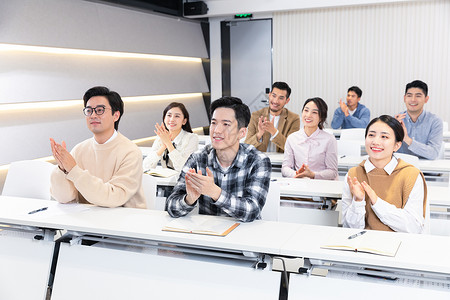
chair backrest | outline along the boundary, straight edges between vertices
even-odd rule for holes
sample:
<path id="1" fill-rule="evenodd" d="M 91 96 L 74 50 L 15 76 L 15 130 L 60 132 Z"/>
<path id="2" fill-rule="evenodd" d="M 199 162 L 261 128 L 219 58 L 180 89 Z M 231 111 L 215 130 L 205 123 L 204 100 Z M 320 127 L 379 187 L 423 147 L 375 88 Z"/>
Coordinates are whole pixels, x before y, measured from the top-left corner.
<path id="1" fill-rule="evenodd" d="M 423 233 L 426 234 L 431 234 L 431 230 L 430 211 L 430 201 L 428 196 L 426 204 L 426 208 L 424 222 L 424 228 Z"/>
<path id="2" fill-rule="evenodd" d="M 394 153 L 394 155 L 398 160 L 399 158 L 412 165 L 416 167 L 417 168 L 419 168 L 419 158 L 416 156 L 403 153 Z"/>
<path id="3" fill-rule="evenodd" d="M 147 174 L 143 174 L 142 177 L 142 185 L 146 201 L 147 209 L 153 209 L 153 210 L 157 209 L 157 201 L 156 197 L 157 185 L 157 180 L 156 178 L 152 176 Z"/>
<path id="4" fill-rule="evenodd" d="M 340 140 L 353 140 L 364 141 L 365 139 L 365 128 L 351 128 L 349 129 L 342 129 L 341 132 L 340 136 Z"/>
<path id="5" fill-rule="evenodd" d="M 271 181 L 267 195 L 265 204 L 261 212 L 261 218 L 262 220 L 271 221 L 278 221 L 279 219 L 280 203 L 280 188 L 279 184 L 275 181 Z"/>
<path id="6" fill-rule="evenodd" d="M 337 144 L 338 154 L 339 157 L 344 156 L 361 156 L 361 143 L 355 140 L 337 140 Z"/>
<path id="7" fill-rule="evenodd" d="M 448 122 L 444 121 L 443 122 L 443 132 L 447 132 L 449 130 L 449 126 Z"/>
<path id="8" fill-rule="evenodd" d="M 2 192 L 3 196 L 24 197 L 51 200 L 50 188 L 51 184 L 50 179 L 52 172 L 56 166 L 48 162 L 33 160 L 26 160 L 24 161 L 19 161 L 11 163 L 7 175 Z"/>

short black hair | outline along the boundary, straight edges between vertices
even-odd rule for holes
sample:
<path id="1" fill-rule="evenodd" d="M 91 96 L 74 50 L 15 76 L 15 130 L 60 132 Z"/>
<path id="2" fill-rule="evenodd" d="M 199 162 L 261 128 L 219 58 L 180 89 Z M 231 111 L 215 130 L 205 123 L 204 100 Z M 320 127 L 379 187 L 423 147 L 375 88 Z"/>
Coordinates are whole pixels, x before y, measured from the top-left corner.
<path id="1" fill-rule="evenodd" d="M 179 108 L 182 112 L 183 113 L 183 117 L 187 120 L 186 124 L 182 125 L 182 129 L 188 132 L 192 133 L 194 131 L 192 131 L 189 119 L 189 114 L 184 104 L 177 102 L 172 102 L 164 109 L 163 114 L 163 123 L 165 126 L 164 120 L 166 115 L 169 110 L 175 107 Z"/>
<path id="2" fill-rule="evenodd" d="M 357 94 L 358 98 L 361 98 L 362 94 L 362 90 L 358 87 L 357 86 L 353 86 L 349 88 L 347 93 L 351 91 L 355 92 Z"/>
<path id="3" fill-rule="evenodd" d="M 366 128 L 365 135 L 366 138 L 371 125 L 379 121 L 380 121 L 386 124 L 394 131 L 396 142 L 402 142 L 405 134 L 402 126 L 400 122 L 395 118 L 389 115 L 380 115 L 382 116 L 372 119 Z"/>
<path id="4" fill-rule="evenodd" d="M 274 88 L 276 88 L 281 90 L 285 90 L 287 93 L 286 97 L 289 98 L 291 93 L 291 89 L 287 83 L 283 82 L 276 82 L 272 84 L 272 88 L 271 90 L 272 92 Z"/>
<path id="5" fill-rule="evenodd" d="M 124 112 L 124 104 L 120 96 L 117 92 L 111 91 L 106 87 L 102 86 L 97 86 L 89 89 L 83 96 L 84 106 L 85 108 L 90 98 L 97 96 L 104 96 L 108 101 L 113 115 L 118 110 L 120 114 L 117 121 L 115 121 L 114 126 L 115 130 L 118 130 L 118 126 L 121 118 Z"/>
<path id="6" fill-rule="evenodd" d="M 250 110 L 248 106 L 242 102 L 242 100 L 236 97 L 231 97 L 227 96 L 218 99 L 211 103 L 210 110 L 211 118 L 214 112 L 218 108 L 224 107 L 225 108 L 229 108 L 233 109 L 235 113 L 235 117 L 238 123 L 238 128 L 240 129 L 248 126 L 251 116 Z"/>
<path id="7" fill-rule="evenodd" d="M 405 91 L 405 95 L 407 94 L 408 90 L 408 89 L 413 88 L 418 88 L 422 90 L 425 96 L 426 97 L 428 93 L 428 87 L 426 83 L 420 80 L 414 80 L 406 85 Z"/>
<path id="8" fill-rule="evenodd" d="M 318 108 L 320 121 L 318 125 L 319 129 L 323 129 L 324 127 L 324 123 L 326 122 L 327 116 L 328 107 L 324 100 L 318 97 L 313 97 L 315 98 L 310 98 L 306 100 L 303 106 L 302 111 L 303 111 L 308 102 L 314 102 Z"/>

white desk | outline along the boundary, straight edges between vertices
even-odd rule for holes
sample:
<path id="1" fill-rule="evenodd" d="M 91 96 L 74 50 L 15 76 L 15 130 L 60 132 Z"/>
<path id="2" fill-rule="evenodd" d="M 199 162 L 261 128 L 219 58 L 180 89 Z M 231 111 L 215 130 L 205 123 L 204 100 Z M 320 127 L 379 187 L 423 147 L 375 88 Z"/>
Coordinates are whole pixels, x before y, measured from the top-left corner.
<path id="1" fill-rule="evenodd" d="M 448 300 L 449 296 L 449 292 L 445 290 L 438 290 L 426 289 L 418 287 L 413 284 L 402 286 L 396 282 L 389 282 L 389 280 L 364 278 L 358 275 L 346 274 L 338 276 L 329 273 L 327 277 L 312 276 L 308 276 L 296 274 L 291 274 L 289 285 L 289 299 L 318 300 L 341 299 L 358 299 L 362 298 L 366 300 L 393 299 L 419 299 Z"/>
<path id="2" fill-rule="evenodd" d="M 450 173 L 450 160 L 424 160 L 420 159 L 418 164 L 418 168 L 423 172 L 446 173 Z M 362 157 L 347 156 L 343 157 L 338 157 L 338 168 L 345 168 L 349 169 L 357 165 L 363 161 L 366 158 Z"/>
<path id="3" fill-rule="evenodd" d="M 283 178 L 280 173 L 273 172 L 272 176 L 272 180 L 275 180 L 280 186 L 280 196 L 285 197 L 301 197 L 305 198 L 320 197 L 334 198 L 339 199 L 342 197 L 343 185 L 343 181 L 322 180 L 314 179 L 315 180 L 307 179 Z M 442 206 L 450 208 L 450 188 L 441 186 L 428 185 L 427 190 L 428 194 L 427 198 L 431 206 Z M 175 186 L 179 176 L 173 176 L 166 178 L 158 177 L 157 182 L 158 186 Z"/>
<path id="4" fill-rule="evenodd" d="M 250 252 L 271 255 L 302 257 L 309 259 L 315 264 L 326 261 L 375 267 L 388 270 L 394 269 L 412 273 L 439 275 L 450 276 L 450 260 L 447 259 L 450 252 L 450 239 L 446 237 L 380 232 L 380 235 L 396 235 L 401 237 L 402 245 L 395 257 L 385 257 L 369 254 L 320 249 L 330 235 L 342 234 L 349 235 L 359 231 L 354 229 L 328 227 L 261 221 L 240 225 L 226 237 L 218 237 L 160 231 L 171 219 L 165 212 L 126 208 L 108 208 L 92 207 L 88 210 L 58 215 L 51 215 L 54 202 L 34 199 L 0 197 L 0 222 L 48 228 L 58 228 L 67 230 L 77 235 L 82 234 L 109 237 L 109 240 L 119 239 L 141 243 L 145 241 L 189 247 L 207 251 L 213 250 L 230 251 L 234 253 Z M 166 282 L 168 274 L 182 281 L 174 287 L 174 294 L 191 283 L 195 275 L 195 269 L 198 263 L 180 259 L 180 269 L 173 269 L 174 275 L 163 268 L 155 267 L 155 257 L 129 249 L 118 250 L 110 248 L 98 249 L 85 246 L 64 244 L 61 251 L 61 260 L 57 267 L 54 290 L 55 299 L 69 299 L 74 286 L 66 281 L 80 280 L 81 284 L 77 284 L 76 296 L 80 299 L 83 291 L 92 295 L 105 295 L 109 299 L 118 299 L 113 295 L 123 296 L 126 288 L 131 295 L 137 295 L 138 291 L 127 289 L 129 283 L 132 288 L 143 285 L 141 290 L 146 293 L 150 290 L 143 283 L 147 282 L 149 273 L 153 275 L 151 286 L 159 284 L 166 293 L 170 286 Z M 225 263 L 218 265 L 199 264 L 199 270 L 223 270 L 225 276 L 216 281 L 219 299 L 222 287 L 234 282 L 222 279 L 243 269 L 234 269 L 234 264 Z M 245 282 L 247 276 L 261 276 L 263 285 L 267 283 L 272 287 L 279 283 L 278 278 L 266 270 L 253 270 L 258 273 L 251 274 L 252 269 L 248 269 L 240 281 Z M 211 298 L 211 294 L 203 295 L 200 288 L 185 290 L 191 300 L 194 294 L 201 299 Z M 33 215 L 25 212 L 45 206 L 49 207 L 48 211 Z M 175 258 L 160 258 L 160 265 L 173 266 Z M 100 280 L 103 275 L 118 281 L 108 285 Z M 255 288 L 252 284 L 245 294 Z M 159 271 L 163 272 L 160 277 L 155 276 Z M 104 289 L 111 289 L 117 293 L 110 292 Z M 210 276 L 203 272 L 201 276 Z M 266 288 L 260 284 L 257 288 Z M 86 281 L 81 274 L 86 274 Z M 89 259 L 96 256 L 96 260 Z"/>
<path id="5" fill-rule="evenodd" d="M 43 300 L 46 296 L 54 245 L 53 241 L 34 240 L 34 234 L 25 234 L 22 232 L 9 232 L 5 231 L 0 232 L 0 299 L 16 300 L 31 299 L 36 299 Z"/>
<path id="6" fill-rule="evenodd" d="M 295 257 L 304 257 L 317 260 L 323 262 L 328 261 L 376 267 L 376 268 L 399 269 L 414 271 L 423 271 L 440 274 L 450 274 L 450 259 L 448 259 L 448 254 L 450 250 L 450 238 L 446 237 L 426 235 L 422 235 L 376 231 L 370 232 L 381 236 L 393 234 L 401 238 L 401 243 L 400 247 L 395 257 L 391 257 L 358 252 L 321 249 L 320 246 L 326 244 L 332 236 L 338 235 L 349 236 L 361 230 L 356 229 L 327 227 L 324 226 L 303 225 L 282 247 L 282 254 Z"/>
<path id="7" fill-rule="evenodd" d="M 219 263 L 207 261 L 187 259 L 183 254 L 167 256 L 135 251 L 127 249 L 121 250 L 76 245 L 62 244 L 58 259 L 58 263 L 52 295 L 52 300 L 73 300 L 86 299 L 86 295 L 91 299 L 106 299 L 110 300 L 135 299 L 187 299 L 191 300 L 206 299 L 240 299 L 244 297 L 248 299 L 263 299 L 270 300 L 279 298 L 280 274 L 269 270 L 259 270 L 246 266 L 233 265 L 232 263 Z"/>
<path id="8" fill-rule="evenodd" d="M 258 270 L 245 266 L 234 266 L 233 259 L 221 264 L 186 260 L 183 254 L 179 257 L 161 257 L 146 253 L 135 253 L 126 249 L 118 250 L 110 248 L 98 249 L 80 245 L 72 245 L 62 244 L 55 277 L 53 299 L 81 299 L 85 294 L 98 295 L 97 299 L 122 299 L 125 294 L 142 295 L 153 290 L 156 294 L 182 295 L 188 299 L 211 299 L 210 288 L 219 293 L 213 298 L 224 299 L 228 297 L 239 298 L 238 294 L 249 296 L 257 294 L 261 299 L 276 299 L 279 293 L 280 274 L 267 270 Z M 117 239 L 139 243 L 145 241 L 197 248 L 203 251 L 225 251 L 239 254 L 244 257 L 243 253 L 268 253 L 278 254 L 282 243 L 295 232 L 299 225 L 290 225 L 287 229 L 285 224 L 260 221 L 248 224 L 242 224 L 235 230 L 225 237 L 219 237 L 161 231 L 162 227 L 172 220 L 165 212 L 126 208 L 105 208 L 90 206 L 88 210 L 73 213 L 54 215 L 54 209 L 61 205 L 54 202 L 34 199 L 0 197 L 0 223 L 63 229 L 76 236 L 86 234 Z M 25 213 L 40 207 L 50 207 L 47 211 L 32 215 Z M 221 286 L 230 284 L 236 286 L 241 285 L 234 290 L 221 292 Z M 185 288 L 195 283 L 197 287 Z M 75 289 L 72 282 L 78 282 Z M 178 278 L 182 282 L 173 282 Z M 260 238 L 263 231 L 265 238 Z"/>

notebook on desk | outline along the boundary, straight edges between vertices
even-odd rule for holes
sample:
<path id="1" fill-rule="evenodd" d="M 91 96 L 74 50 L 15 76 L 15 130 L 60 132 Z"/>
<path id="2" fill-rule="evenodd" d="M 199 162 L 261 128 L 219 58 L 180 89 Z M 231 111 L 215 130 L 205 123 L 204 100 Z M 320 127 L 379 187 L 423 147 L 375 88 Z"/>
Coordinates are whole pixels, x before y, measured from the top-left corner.
<path id="1" fill-rule="evenodd" d="M 393 235 L 380 234 L 380 232 L 368 230 L 365 234 L 359 235 L 355 232 L 355 237 L 350 239 L 349 238 L 348 230 L 345 234 L 334 234 L 327 242 L 320 246 L 320 248 L 327 249 L 342 250 L 368 253 L 387 256 L 394 257 L 396 254 L 401 244 L 401 240 L 397 236 Z"/>
<path id="2" fill-rule="evenodd" d="M 179 172 L 175 170 L 167 168 L 158 168 L 154 169 L 146 170 L 144 173 L 154 176 L 159 177 L 165 177 L 165 178 L 180 174 L 179 173 Z"/>
<path id="3" fill-rule="evenodd" d="M 210 235 L 219 236 L 226 236 L 240 224 L 234 221 L 236 220 L 211 216 L 195 215 L 194 217 L 190 216 L 181 217 L 170 221 L 167 225 L 162 228 L 163 231 L 169 231 L 187 233 Z"/>

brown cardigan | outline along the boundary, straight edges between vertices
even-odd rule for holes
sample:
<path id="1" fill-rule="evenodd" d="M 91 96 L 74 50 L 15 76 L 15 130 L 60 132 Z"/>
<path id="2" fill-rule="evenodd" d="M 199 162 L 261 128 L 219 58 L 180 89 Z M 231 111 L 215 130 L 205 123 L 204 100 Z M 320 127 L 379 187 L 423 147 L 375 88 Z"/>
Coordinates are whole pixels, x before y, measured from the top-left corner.
<path id="1" fill-rule="evenodd" d="M 298 114 L 292 112 L 283 107 L 278 124 L 278 133 L 272 141 L 276 146 L 277 152 L 283 153 L 286 139 L 290 134 L 295 132 L 300 129 L 300 118 Z M 258 122 L 260 116 L 266 116 L 269 120 L 269 107 L 267 107 L 252 113 L 251 119 L 248 128 L 248 132 L 244 143 L 250 144 L 256 147 L 259 151 L 266 152 L 268 147 L 271 136 L 269 132 L 265 132 L 262 137 L 262 142 L 258 141 L 256 135 L 258 131 Z"/>

